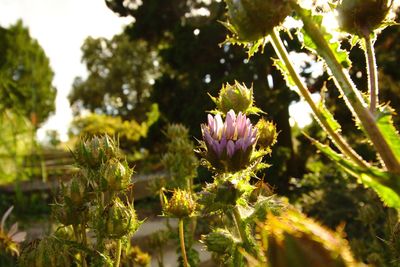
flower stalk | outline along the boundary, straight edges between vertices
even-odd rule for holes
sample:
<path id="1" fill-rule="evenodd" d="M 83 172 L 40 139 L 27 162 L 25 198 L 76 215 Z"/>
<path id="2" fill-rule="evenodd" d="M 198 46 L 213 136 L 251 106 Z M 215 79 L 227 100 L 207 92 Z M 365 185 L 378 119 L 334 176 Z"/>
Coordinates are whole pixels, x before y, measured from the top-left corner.
<path id="1" fill-rule="evenodd" d="M 397 160 L 393 151 L 384 138 L 376 123 L 375 118 L 366 105 L 359 91 L 355 87 L 347 71 L 343 67 L 333 53 L 319 28 L 312 19 L 308 15 L 303 8 L 298 5 L 297 1 L 291 0 L 292 7 L 296 12 L 298 16 L 302 19 L 304 25 L 304 29 L 313 41 L 318 49 L 319 54 L 325 61 L 333 74 L 334 79 L 337 86 L 344 98 L 349 108 L 352 112 L 359 120 L 378 153 L 382 159 L 384 164 L 388 171 L 398 174 L 400 174 L 400 164 Z"/>
<path id="2" fill-rule="evenodd" d="M 370 111 L 375 114 L 376 110 L 376 109 L 379 104 L 379 97 L 378 99 L 379 91 L 378 83 L 377 68 L 375 56 L 375 53 L 373 44 L 373 40 L 371 38 L 370 34 L 366 34 L 364 38 L 365 44 L 365 52 L 367 67 L 368 79 L 368 83 L 370 98 Z"/>
<path id="3" fill-rule="evenodd" d="M 316 105 L 312 99 L 311 95 L 305 84 L 302 82 L 292 63 L 290 59 L 287 51 L 282 42 L 276 29 L 275 29 L 270 33 L 271 41 L 272 45 L 281 61 L 282 60 L 286 66 L 291 77 L 298 88 L 300 93 L 311 108 L 316 119 L 324 130 L 328 131 L 328 134 L 334 143 L 342 153 L 359 165 L 360 167 L 367 168 L 368 164 L 352 149 L 339 133 L 332 128 L 325 117 L 321 113 Z"/>
<path id="4" fill-rule="evenodd" d="M 179 218 L 179 233 L 180 243 L 182 255 L 184 267 L 188 267 L 189 266 L 188 262 L 187 257 L 185 246 L 184 233 L 184 220 L 183 218 Z"/>
<path id="5" fill-rule="evenodd" d="M 118 239 L 117 242 L 117 251 L 115 265 L 117 267 L 121 266 L 120 265 L 121 254 L 122 248 L 122 243 L 121 239 Z"/>

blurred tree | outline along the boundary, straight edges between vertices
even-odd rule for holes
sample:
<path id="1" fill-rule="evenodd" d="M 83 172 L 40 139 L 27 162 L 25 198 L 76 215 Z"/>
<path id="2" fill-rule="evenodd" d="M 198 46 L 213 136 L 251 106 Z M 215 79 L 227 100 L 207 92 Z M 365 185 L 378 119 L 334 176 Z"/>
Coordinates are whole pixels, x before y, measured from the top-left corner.
<path id="1" fill-rule="evenodd" d="M 154 81 L 158 76 L 159 64 L 156 53 L 149 49 L 146 41 L 140 40 L 131 41 L 126 34 L 115 35 L 111 40 L 100 38 L 95 39 L 90 37 L 86 39 L 82 47 L 83 55 L 82 60 L 86 65 L 90 75 L 84 81 L 80 76 L 75 79 L 69 99 L 74 111 L 75 115 L 79 115 L 85 110 L 89 110 L 96 113 L 114 116 L 120 116 L 124 119 L 134 119 L 140 121 L 144 120 L 145 112 L 149 110 L 151 104 L 149 99 Z"/>
<path id="2" fill-rule="evenodd" d="M 45 121 L 55 108 L 55 104 L 56 90 L 52 84 L 52 80 L 54 75 L 50 67 L 49 59 L 46 57 L 45 53 L 37 41 L 30 36 L 28 28 L 25 27 L 20 19 L 19 21 L 7 28 L 0 27 L 0 64 L 0 113 L 7 109 L 20 114 L 30 119 L 35 128 Z"/>

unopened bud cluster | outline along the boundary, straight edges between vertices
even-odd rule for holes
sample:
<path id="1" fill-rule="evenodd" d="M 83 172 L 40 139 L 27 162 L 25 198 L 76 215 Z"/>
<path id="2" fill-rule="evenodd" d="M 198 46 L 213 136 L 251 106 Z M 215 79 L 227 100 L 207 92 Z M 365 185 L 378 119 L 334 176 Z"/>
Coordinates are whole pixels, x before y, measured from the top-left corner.
<path id="1" fill-rule="evenodd" d="M 28 253 L 33 256 L 34 263 L 29 260 L 31 256 L 27 256 L 27 266 L 72 266 L 69 262 L 64 265 L 63 260 L 75 261 L 75 257 L 64 257 L 56 251 L 58 247 L 69 250 L 75 250 L 74 244 L 86 247 L 87 250 L 96 249 L 103 254 L 102 258 L 89 260 L 100 262 L 116 254 L 106 250 L 114 241 L 127 238 L 135 232 L 139 225 L 135 210 L 125 194 L 131 184 L 131 177 L 133 172 L 126 161 L 121 159 L 119 150 L 114 141 L 106 135 L 82 141 L 77 145 L 77 149 L 73 152 L 78 170 L 67 183 L 62 184 L 60 192 L 55 205 L 53 205 L 53 215 L 64 228 L 72 227 L 74 234 L 67 238 L 74 242 L 64 244 L 51 237 L 40 241 L 38 248 Z M 85 237 L 88 230 L 95 234 L 95 238 Z M 43 258 L 43 265 L 34 265 Z"/>

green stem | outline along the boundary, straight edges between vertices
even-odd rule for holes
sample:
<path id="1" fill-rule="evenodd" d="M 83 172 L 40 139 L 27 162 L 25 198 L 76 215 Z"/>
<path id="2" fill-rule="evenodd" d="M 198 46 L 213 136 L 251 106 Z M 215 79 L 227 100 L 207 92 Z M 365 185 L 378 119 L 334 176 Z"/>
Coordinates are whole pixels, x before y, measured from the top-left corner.
<path id="1" fill-rule="evenodd" d="M 85 247 L 87 247 L 87 243 L 86 230 L 85 225 L 83 222 L 81 225 L 81 231 L 82 239 L 81 237 L 82 243 Z M 83 267 L 87 267 L 86 259 L 86 255 L 83 251 L 81 254 L 82 258 L 82 263 Z"/>
<path id="2" fill-rule="evenodd" d="M 400 174 L 400 164 L 397 160 L 393 151 L 383 136 L 376 124 L 375 119 L 365 103 L 359 91 L 355 87 L 346 69 L 345 70 L 337 59 L 324 37 L 319 28 L 306 11 L 298 5 L 296 0 L 291 0 L 291 5 L 303 22 L 303 28 L 307 33 L 316 45 L 318 54 L 324 59 L 332 73 L 336 84 L 342 95 L 343 95 L 348 107 L 359 120 L 378 153 L 382 159 L 386 168 L 391 172 Z"/>
<path id="3" fill-rule="evenodd" d="M 233 210 L 233 215 L 234 221 L 240 237 L 243 243 L 248 243 L 248 241 L 247 237 L 246 232 L 241 223 L 242 220 L 241 217 L 240 213 L 239 208 L 238 206 L 235 206 Z"/>
<path id="4" fill-rule="evenodd" d="M 184 225 L 183 218 L 179 218 L 179 231 L 180 243 L 182 255 L 184 266 L 184 267 L 188 267 L 189 265 L 187 259 L 186 251 L 185 247 L 184 232 Z"/>
<path id="5" fill-rule="evenodd" d="M 117 241 L 117 253 L 116 257 L 115 266 L 118 267 L 120 266 L 120 262 L 122 247 L 122 242 L 119 238 Z"/>
<path id="6" fill-rule="evenodd" d="M 281 61 L 283 61 L 288 70 L 289 74 L 298 88 L 300 93 L 311 108 L 316 119 L 324 130 L 326 130 L 328 134 L 334 143 L 339 149 L 342 153 L 351 159 L 361 167 L 366 168 L 368 167 L 368 163 L 367 163 L 352 149 L 338 132 L 333 129 L 325 117 L 320 111 L 312 99 L 311 95 L 305 84 L 301 81 L 300 77 L 296 71 L 289 57 L 288 53 L 281 40 L 278 33 L 275 29 L 270 33 L 271 41 L 273 47 Z"/>
<path id="7" fill-rule="evenodd" d="M 368 78 L 369 84 L 368 82 L 370 97 L 370 110 L 373 114 L 374 113 L 376 112 L 376 108 L 379 103 L 379 97 L 378 99 L 379 92 L 378 81 L 377 68 L 374 49 L 373 42 L 369 34 L 366 34 L 364 38 L 365 42 L 366 50 L 365 52 L 367 68 Z"/>

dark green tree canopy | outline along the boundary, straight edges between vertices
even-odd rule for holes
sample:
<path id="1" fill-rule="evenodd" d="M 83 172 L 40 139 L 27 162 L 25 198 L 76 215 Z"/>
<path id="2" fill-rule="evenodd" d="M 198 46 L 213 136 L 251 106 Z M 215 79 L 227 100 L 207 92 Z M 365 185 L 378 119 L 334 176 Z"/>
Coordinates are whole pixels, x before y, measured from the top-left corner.
<path id="1" fill-rule="evenodd" d="M 150 106 L 149 98 L 151 93 L 152 85 L 157 77 L 159 69 L 159 62 L 155 53 L 150 50 L 146 42 L 142 40 L 131 41 L 126 34 L 115 35 L 110 41 L 104 38 L 99 38 L 95 39 L 90 37 L 86 39 L 82 47 L 83 55 L 82 60 L 86 65 L 89 75 L 85 80 L 80 77 L 75 79 L 69 98 L 75 114 L 79 114 L 84 110 L 88 110 L 101 114 L 116 116 L 120 116 L 125 119 L 135 118 L 140 121 L 144 119 L 145 112 L 149 110 Z"/>
<path id="2" fill-rule="evenodd" d="M 10 109 L 32 119 L 33 125 L 38 125 L 46 120 L 51 113 L 55 111 L 55 104 L 56 90 L 52 83 L 54 74 L 50 66 L 49 61 L 44 51 L 36 40 L 30 36 L 28 28 L 24 27 L 22 21 L 18 21 L 15 25 L 12 25 L 8 28 L 0 27 L 0 111 L 6 109 Z"/>

